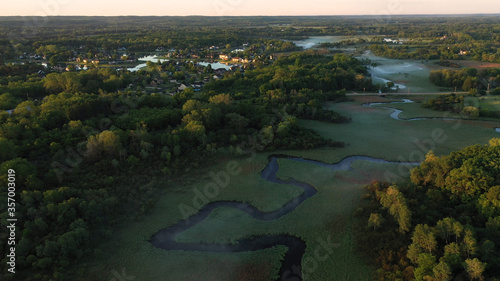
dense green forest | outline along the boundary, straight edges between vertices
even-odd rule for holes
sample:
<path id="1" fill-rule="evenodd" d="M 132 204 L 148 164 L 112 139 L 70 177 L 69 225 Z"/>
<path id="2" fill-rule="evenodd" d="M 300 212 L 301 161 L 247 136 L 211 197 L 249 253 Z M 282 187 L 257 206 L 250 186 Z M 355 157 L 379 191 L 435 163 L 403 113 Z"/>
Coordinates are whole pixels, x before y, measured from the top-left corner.
<path id="1" fill-rule="evenodd" d="M 486 94 L 486 90 L 492 90 L 488 93 L 495 95 L 500 95 L 500 68 L 491 68 L 479 70 L 472 68 L 464 68 L 459 70 L 453 69 L 443 69 L 431 71 L 429 78 L 431 82 L 439 86 L 453 88 L 474 94 Z"/>
<path id="2" fill-rule="evenodd" d="M 159 194 L 166 188 L 157 182 L 180 178 L 187 171 L 204 166 L 222 155 L 237 157 L 250 153 L 346 146 L 335 139 L 326 139 L 318 133 L 299 124 L 299 119 L 341 124 L 351 122 L 350 117 L 324 108 L 325 102 L 344 102 L 348 91 L 377 91 L 367 67 L 370 63 L 335 49 L 344 46 L 356 46 L 386 57 L 425 59 L 470 59 L 489 62 L 500 62 L 498 17 L 395 17 L 385 20 L 374 17 L 50 17 L 43 21 L 17 17 L 0 17 L 0 186 L 7 186 L 9 169 L 16 170 L 18 228 L 16 250 L 17 276 L 6 274 L 8 257 L 2 256 L 2 280 L 65 280 L 75 261 L 100 256 L 102 242 L 111 238 L 117 224 L 124 220 L 138 220 L 153 207 Z M 474 146 L 441 158 L 429 154 L 426 161 L 412 173 L 412 182 L 398 186 L 379 183 L 371 185 L 361 214 L 371 228 L 359 235 L 360 252 L 376 257 L 381 280 L 402 278 L 423 280 L 427 276 L 444 280 L 449 276 L 468 276 L 475 278 L 498 276 L 499 260 L 495 247 L 499 246 L 498 165 L 498 140 L 493 140 L 490 146 Z M 480 69 L 433 70 L 429 80 L 442 87 L 457 87 L 474 95 L 484 95 L 490 85 L 493 96 L 500 93 L 500 73 L 498 69 Z M 477 116 L 499 117 L 498 112 L 469 108 L 461 95 L 450 95 L 427 100 L 425 107 Z M 367 35 L 365 39 L 339 44 L 324 44 L 310 50 L 302 50 L 291 41 L 320 35 Z M 129 71 L 140 63 L 138 59 L 151 53 L 166 60 L 149 61 L 138 71 Z M 230 54 L 239 64 L 213 69 L 211 64 L 228 61 L 220 57 Z M 409 39 L 404 45 L 388 45 L 384 37 Z M 7 253 L 8 232 L 0 232 L 0 248 Z M 2 228 L 6 227 L 8 212 L 2 209 Z M 0 198 L 7 198 L 7 191 L 2 189 Z M 467 55 L 456 57 L 461 50 L 467 50 Z"/>
<path id="3" fill-rule="evenodd" d="M 378 267 L 377 274 L 379 280 L 498 280 L 500 264 L 500 257 L 497 249 L 500 244 L 499 157 L 500 150 L 499 139 L 492 139 L 488 145 L 484 146 L 479 145 L 471 146 L 442 157 L 436 157 L 432 151 L 428 153 L 424 162 L 411 172 L 411 182 L 394 185 L 377 182 L 367 187 L 363 206 L 357 213 L 366 220 L 366 230 L 358 235 L 358 246 L 360 253 L 375 258 Z"/>
<path id="4" fill-rule="evenodd" d="M 485 117 L 492 118 L 500 118 L 500 114 L 497 110 L 493 110 L 485 106 L 475 98 L 479 95 L 470 95 L 472 94 L 464 95 L 451 93 L 453 94 L 441 95 L 435 98 L 430 98 L 423 103 L 422 102 L 422 107 L 436 110 L 441 111 L 447 111 L 453 113 L 459 113 L 462 117 L 469 118 Z M 496 94 L 493 90 L 490 94 Z M 483 97 L 482 100 L 486 100 Z"/>
<path id="5" fill-rule="evenodd" d="M 475 17 L 459 16 L 435 17 L 407 17 L 393 16 L 389 18 L 375 16 L 337 17 L 186 17 L 51 17 L 47 19 L 12 17 L 3 17 L 0 22 L 0 60 L 5 62 L 23 55 L 42 51 L 44 47 L 53 45 L 50 56 L 58 55 L 53 60 L 64 61 L 75 50 L 84 54 L 96 54 L 100 51 L 113 52 L 120 48 L 125 48 L 130 52 L 151 52 L 161 48 L 173 48 L 188 51 L 212 46 L 227 45 L 237 46 L 246 43 L 262 43 L 269 39 L 299 39 L 311 36 L 332 35 L 366 35 L 360 43 L 379 55 L 392 58 L 433 59 L 469 59 L 488 62 L 500 62 L 499 44 L 500 28 L 496 15 Z M 384 37 L 402 39 L 403 45 L 386 43 Z"/>
<path id="6" fill-rule="evenodd" d="M 344 90 L 371 85 L 370 79 L 363 77 L 367 70 L 357 59 L 341 54 L 330 56 L 309 52 L 292 54 L 278 59 L 272 63 L 246 72 L 227 72 L 223 78 L 209 82 L 201 93 L 189 88 L 172 95 L 162 93 L 146 94 L 125 86 L 129 84 L 142 84 L 141 80 L 161 73 L 156 64 L 149 64 L 152 69 L 135 73 L 121 72 L 107 68 L 97 68 L 79 72 L 52 73 L 29 82 L 29 77 L 38 69 L 33 65 L 9 66 L 25 83 L 36 83 L 37 87 L 30 95 L 30 99 L 19 103 L 10 114 L 4 111 L 1 115 L 0 135 L 1 139 L 0 164 L 1 184 L 7 185 L 7 169 L 16 169 L 17 184 L 23 187 L 18 196 L 19 220 L 23 223 L 17 247 L 18 269 L 26 280 L 39 280 L 60 279 L 74 259 L 98 253 L 98 241 L 109 236 L 110 225 L 123 213 L 142 214 L 154 203 L 155 186 L 146 185 L 137 190 L 136 186 L 147 183 L 151 176 L 173 176 L 187 168 L 201 163 L 200 159 L 225 151 L 238 155 L 248 150 L 304 149 L 327 145 L 342 146 L 342 143 L 324 139 L 312 131 L 298 126 L 296 117 L 334 122 L 348 122 L 349 119 L 335 112 L 322 110 L 323 102 L 344 99 Z M 18 92 L 2 94 L 5 100 L 4 108 L 13 105 L 15 100 L 24 98 Z M 140 174 L 130 175 L 130 171 L 145 171 Z"/>

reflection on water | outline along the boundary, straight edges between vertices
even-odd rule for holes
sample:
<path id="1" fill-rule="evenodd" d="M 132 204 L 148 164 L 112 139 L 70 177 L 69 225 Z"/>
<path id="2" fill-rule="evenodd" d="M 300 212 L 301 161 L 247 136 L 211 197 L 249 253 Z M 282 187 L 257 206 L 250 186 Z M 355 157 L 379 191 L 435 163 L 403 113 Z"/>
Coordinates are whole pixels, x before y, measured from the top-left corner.
<path id="1" fill-rule="evenodd" d="M 222 68 L 228 70 L 229 70 L 231 66 L 227 64 L 225 64 L 218 62 L 210 62 L 212 63 L 206 62 L 199 62 L 198 64 L 206 67 L 207 66 L 210 64 L 212 68 L 213 69 L 217 69 Z"/>
<path id="2" fill-rule="evenodd" d="M 393 82 L 391 80 L 379 77 L 372 74 L 372 78 L 373 82 L 381 81 L 381 82 L 385 84 L 389 82 Z M 399 89 L 405 89 L 406 87 L 405 85 L 398 83 L 394 83 L 394 86 L 390 89 L 396 90 L 399 86 Z"/>
<path id="3" fill-rule="evenodd" d="M 144 56 L 146 57 L 139 58 L 138 61 L 142 61 L 146 62 L 151 61 L 155 63 L 167 61 L 169 60 L 163 59 L 159 59 L 158 57 L 154 56 Z M 147 66 L 147 63 L 142 63 L 132 68 L 128 68 L 128 71 L 133 72 L 134 72 L 138 71 Z"/>
<path id="4" fill-rule="evenodd" d="M 301 40 L 291 41 L 297 46 L 306 49 L 314 48 L 313 47 L 322 43 L 337 43 L 343 41 L 349 40 L 353 40 L 362 39 L 369 40 L 372 38 L 365 35 L 355 35 L 351 36 L 344 35 L 340 36 L 312 36 L 306 39 Z"/>
<path id="5" fill-rule="evenodd" d="M 129 67 L 127 71 L 134 72 L 138 71 L 147 66 L 147 62 L 149 61 L 156 62 L 154 63 L 169 61 L 168 59 L 160 59 L 156 56 L 144 56 L 146 57 L 139 58 L 138 61 L 145 62 L 137 65 L 137 66 L 130 68 Z M 207 62 L 199 62 L 198 64 L 207 67 L 210 63 L 212 67 L 212 69 L 217 69 L 222 68 L 228 70 L 230 69 L 231 65 L 224 64 L 219 62 L 215 62 L 211 63 Z"/>

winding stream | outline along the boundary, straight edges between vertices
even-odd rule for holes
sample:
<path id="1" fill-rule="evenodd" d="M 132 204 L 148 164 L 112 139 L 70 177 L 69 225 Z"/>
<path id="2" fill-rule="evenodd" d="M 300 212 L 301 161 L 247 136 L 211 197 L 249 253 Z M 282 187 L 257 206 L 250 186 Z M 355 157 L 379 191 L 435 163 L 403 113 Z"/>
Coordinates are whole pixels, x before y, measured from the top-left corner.
<path id="1" fill-rule="evenodd" d="M 304 192 L 277 210 L 270 212 L 263 212 L 247 203 L 230 201 L 217 201 L 207 204 L 197 213 L 169 227 L 162 229 L 152 236 L 150 241 L 153 246 L 166 250 L 175 250 L 205 252 L 244 252 L 261 250 L 280 245 L 286 246 L 288 249 L 282 262 L 279 274 L 282 280 L 292 277 L 295 280 L 302 280 L 302 258 L 306 249 L 306 243 L 301 239 L 295 236 L 287 234 L 281 234 L 252 237 L 239 240 L 236 244 L 198 243 L 181 243 L 176 241 L 176 236 L 182 232 L 202 222 L 216 209 L 222 207 L 228 207 L 237 209 L 246 213 L 255 219 L 266 221 L 276 220 L 290 213 L 298 206 L 318 192 L 315 187 L 305 182 L 299 181 L 293 178 L 281 179 L 277 176 L 279 169 L 278 159 L 287 159 L 293 161 L 304 162 L 328 168 L 334 171 L 345 171 L 352 170 L 352 164 L 356 161 L 365 161 L 384 164 L 415 165 L 420 163 L 388 161 L 367 156 L 350 156 L 335 164 L 326 163 L 319 161 L 284 155 L 269 155 L 267 165 L 260 173 L 261 178 L 272 183 L 292 185 L 302 188 Z M 456 120 L 453 118 L 426 117 L 405 119 L 399 118 L 402 110 L 389 107 L 376 107 L 392 110 L 390 117 L 397 120 L 410 121 L 435 119 L 446 120 Z M 399 102 L 380 102 L 363 104 L 363 106 L 373 107 L 375 105 L 405 103 L 414 103 L 409 99 L 404 99 Z M 500 128 L 496 128 L 496 132 L 500 132 Z"/>
<path id="2" fill-rule="evenodd" d="M 399 115 L 404 111 L 395 108 L 387 107 L 377 107 L 375 108 L 380 108 L 392 110 L 393 111 L 390 115 L 390 117 L 396 120 L 405 121 L 429 120 L 437 119 L 440 120 L 457 120 L 453 118 L 435 117 L 422 117 L 405 119 L 399 118 Z M 363 104 L 363 106 L 372 107 L 375 105 L 390 104 L 413 103 L 415 102 L 409 99 L 402 99 L 402 101 L 388 102 L 383 102 L 367 103 Z"/>
<path id="3" fill-rule="evenodd" d="M 285 180 L 278 178 L 277 174 L 279 169 L 278 159 L 287 159 L 293 161 L 305 162 L 329 168 L 333 171 L 348 170 L 352 170 L 352 164 L 356 161 L 366 161 L 378 163 L 383 163 L 407 165 L 418 165 L 418 163 L 411 163 L 395 162 L 364 156 L 354 156 L 348 157 L 335 164 L 330 164 L 318 161 L 283 155 L 272 155 L 268 157 L 268 164 L 261 172 L 261 178 L 270 182 L 281 184 L 293 185 L 301 188 L 305 191 L 301 195 L 287 203 L 279 209 L 271 212 L 263 212 L 252 206 L 247 203 L 230 201 L 218 201 L 212 202 L 206 205 L 196 214 L 174 225 L 161 230 L 152 236 L 150 242 L 156 247 L 167 250 L 175 250 L 209 252 L 233 252 L 254 251 L 268 248 L 279 245 L 285 245 L 288 249 L 280 269 L 280 276 L 283 280 L 291 276 L 297 280 L 302 280 L 301 260 L 306 248 L 305 242 L 298 237 L 286 234 L 268 235 L 248 238 L 240 240 L 235 244 L 184 243 L 180 243 L 176 241 L 176 236 L 180 233 L 194 226 L 203 221 L 209 216 L 211 212 L 220 207 L 229 207 L 241 210 L 257 220 L 270 221 L 278 219 L 290 213 L 303 202 L 317 193 L 316 188 L 310 184 L 291 178 Z"/>
<path id="4" fill-rule="evenodd" d="M 404 111 L 402 110 L 390 107 L 385 107 L 381 106 L 379 107 L 373 107 L 375 108 L 381 108 L 390 110 L 394 111 L 390 114 L 390 117 L 396 120 L 405 121 L 429 120 L 448 120 L 446 121 L 455 120 L 467 120 L 465 119 L 456 118 L 434 117 L 421 117 L 404 119 L 399 117 L 399 115 Z M 366 103 L 362 105 L 368 107 L 372 107 L 375 105 L 392 104 L 410 103 L 414 103 L 415 102 L 409 99 L 402 99 L 402 101 L 388 102 L 384 102 Z M 496 131 L 500 133 L 500 126 L 499 128 L 495 128 L 495 132 Z M 469 120 L 476 120 L 474 119 L 466 119 Z M 478 120 L 476 121 L 480 121 L 482 120 Z"/>
<path id="5" fill-rule="evenodd" d="M 247 203 L 231 201 L 217 201 L 207 204 L 197 213 L 169 227 L 163 229 L 154 234 L 150 240 L 153 246 L 167 250 L 176 250 L 206 252 L 244 252 L 261 250 L 280 245 L 286 246 L 288 249 L 282 262 L 279 275 L 282 280 L 290 278 L 294 280 L 302 280 L 302 271 L 301 267 L 302 259 L 306 249 L 306 243 L 301 239 L 295 236 L 287 234 L 282 234 L 259 236 L 254 236 L 240 240 L 235 244 L 199 243 L 181 243 L 176 241 L 176 236 L 182 232 L 202 222 L 216 209 L 222 207 L 229 207 L 243 211 L 255 219 L 265 221 L 271 221 L 276 220 L 290 213 L 306 200 L 315 195 L 317 191 L 315 187 L 305 182 L 299 181 L 293 178 L 281 179 L 277 176 L 279 169 L 278 159 L 285 159 L 313 164 L 328 168 L 334 171 L 342 171 L 352 170 L 352 164 L 356 161 L 365 161 L 384 164 L 415 165 L 420 163 L 388 161 L 367 156 L 350 156 L 335 164 L 326 163 L 319 161 L 284 155 L 269 155 L 267 165 L 261 172 L 261 178 L 272 183 L 291 185 L 299 187 L 304 191 L 301 195 L 293 199 L 277 210 L 270 212 L 263 212 Z M 397 120 L 410 121 L 435 119 L 446 120 L 456 120 L 453 118 L 426 117 L 405 119 L 399 118 L 402 110 L 389 107 L 375 107 L 392 110 L 390 117 Z M 400 102 L 372 103 L 363 104 L 364 106 L 371 107 L 384 104 L 413 103 L 411 99 L 404 99 Z M 500 132 L 500 128 L 496 128 L 496 132 Z"/>

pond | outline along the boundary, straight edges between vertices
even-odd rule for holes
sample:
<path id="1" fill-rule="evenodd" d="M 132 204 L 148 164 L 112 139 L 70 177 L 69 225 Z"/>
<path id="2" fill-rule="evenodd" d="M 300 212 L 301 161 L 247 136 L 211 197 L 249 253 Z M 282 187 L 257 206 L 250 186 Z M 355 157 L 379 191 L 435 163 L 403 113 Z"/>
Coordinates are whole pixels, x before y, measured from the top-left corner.
<path id="1" fill-rule="evenodd" d="M 231 65 L 218 62 L 199 62 L 198 64 L 206 67 L 207 66 L 210 64 L 212 68 L 213 69 L 217 69 L 222 68 L 228 70 L 230 69 Z"/>
<path id="2" fill-rule="evenodd" d="M 157 63 L 159 62 L 170 61 L 167 59 L 160 59 L 156 56 L 144 56 L 146 57 L 139 58 L 138 61 L 144 62 L 132 68 L 128 68 L 129 71 L 134 72 L 138 71 L 147 66 L 147 62 L 150 61 Z M 210 65 L 211 63 L 212 69 L 217 69 L 222 68 L 228 70 L 229 70 L 232 65 L 225 64 L 218 62 L 208 63 L 210 62 L 198 62 L 198 64 L 206 67 L 209 63 Z"/>
<path id="3" fill-rule="evenodd" d="M 154 56 L 144 56 L 146 57 L 139 58 L 138 61 L 144 62 L 132 68 L 128 68 L 128 71 L 133 72 L 134 72 L 138 71 L 147 66 L 147 62 L 150 61 L 157 63 L 160 62 L 169 61 L 165 59 L 159 59 L 158 57 Z"/>
<path id="4" fill-rule="evenodd" d="M 440 69 L 431 62 L 424 62 L 415 60 L 395 59 L 390 59 L 377 56 L 370 51 L 367 51 L 356 58 L 361 59 L 368 59 L 373 63 L 378 65 L 374 67 L 369 67 L 368 71 L 371 75 L 372 79 L 375 84 L 384 84 L 388 82 L 392 82 L 395 83 L 394 90 L 397 86 L 405 92 L 411 90 L 412 93 L 420 93 L 439 92 L 439 88 L 431 83 L 429 79 L 430 71 L 434 69 Z"/>
<path id="5" fill-rule="evenodd" d="M 337 43 L 342 41 L 351 40 L 363 39 L 367 40 L 371 40 L 372 37 L 371 37 L 364 35 L 354 35 L 350 36 L 346 35 L 341 35 L 343 36 L 312 36 L 306 39 L 302 40 L 291 41 L 298 47 L 302 47 L 305 49 L 309 49 L 314 47 L 322 43 Z"/>

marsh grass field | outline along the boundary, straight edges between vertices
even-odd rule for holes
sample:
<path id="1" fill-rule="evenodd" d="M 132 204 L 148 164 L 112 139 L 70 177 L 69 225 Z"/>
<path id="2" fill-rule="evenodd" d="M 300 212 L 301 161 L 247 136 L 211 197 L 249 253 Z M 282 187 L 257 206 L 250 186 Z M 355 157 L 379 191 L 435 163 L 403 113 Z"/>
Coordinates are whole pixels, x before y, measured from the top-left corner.
<path id="1" fill-rule="evenodd" d="M 457 69 L 438 65 L 438 60 L 422 60 L 396 59 L 386 58 L 374 55 L 371 51 L 365 51 L 359 58 L 364 59 L 368 59 L 373 63 L 379 64 L 369 69 L 372 79 L 375 84 L 383 84 L 389 81 L 393 82 L 399 86 L 399 93 L 403 94 L 408 92 L 413 93 L 445 93 L 454 91 L 455 89 L 437 86 L 432 83 L 429 78 L 431 71 L 441 69 Z M 499 63 L 488 63 L 465 60 L 452 60 L 452 62 L 463 68 L 475 68 L 479 70 L 487 68 L 499 67 Z"/>
<path id="2" fill-rule="evenodd" d="M 259 153 L 253 159 L 229 157 L 219 159 L 213 166 L 192 170 L 177 181 L 161 182 L 165 187 L 154 208 L 141 219 L 124 222 L 107 245 L 103 246 L 104 251 L 93 260 L 88 260 L 80 269 L 92 268 L 97 273 L 88 275 L 85 280 L 111 280 L 124 269 L 128 275 L 142 280 L 273 280 L 277 278 L 283 257 L 288 250 L 284 245 L 251 252 L 217 253 L 186 251 L 169 251 L 156 248 L 148 241 L 160 230 L 173 225 L 184 218 L 179 206 L 183 204 L 197 211 L 210 201 L 232 201 L 245 202 L 264 212 L 269 212 L 279 209 L 288 202 L 301 195 L 303 190 L 292 185 L 270 183 L 262 179 L 260 173 L 268 163 L 268 153 Z M 291 178 L 311 184 L 319 191 L 287 214 L 273 221 L 260 221 L 238 209 L 223 207 L 215 210 L 203 221 L 176 236 L 176 242 L 232 244 L 243 238 L 262 235 L 287 234 L 301 238 L 307 245 L 302 261 L 303 280 L 370 280 L 373 269 L 355 253 L 354 237 L 357 229 L 367 224 L 355 217 L 354 212 L 363 192 L 362 186 L 376 180 L 386 180 L 387 173 L 406 176 L 409 168 L 403 169 L 394 164 L 379 164 L 363 161 L 355 161 L 349 171 L 333 171 L 329 168 L 310 163 L 279 159 L 278 177 L 285 180 Z M 489 139 L 500 136 L 493 128 L 500 127 L 500 122 L 473 120 L 431 120 L 403 121 L 390 118 L 391 109 L 362 106 L 366 103 L 397 101 L 397 97 L 389 99 L 376 96 L 359 96 L 348 102 L 326 104 L 329 108 L 351 117 L 353 122 L 342 124 L 334 124 L 300 119 L 300 125 L 315 130 L 323 137 L 347 143 L 344 148 L 325 148 L 310 150 L 281 151 L 276 152 L 335 164 L 349 155 L 363 155 L 395 161 L 421 161 L 430 148 L 439 156 L 472 144 L 486 144 Z M 196 190 L 202 191 L 207 184 L 214 181 L 210 173 L 216 174 L 225 169 L 229 161 L 236 161 L 240 173 L 231 177 L 228 185 L 212 198 L 195 202 Z M 382 105 L 403 110 L 401 118 L 428 117 L 443 117 L 443 113 L 422 108 L 420 102 L 428 97 L 415 97 L 416 103 Z M 316 249 L 321 249 L 322 242 L 329 239 L 337 245 L 324 260 L 318 260 L 315 256 Z M 480 101 L 496 107 L 497 99 L 488 97 Z"/>
<path id="3" fill-rule="evenodd" d="M 355 162 L 360 168 L 345 172 L 337 172 L 314 164 L 302 163 L 281 159 L 278 177 L 285 179 L 290 177 L 312 184 L 319 192 L 288 214 L 275 221 L 261 221 L 254 219 L 242 211 L 231 208 L 218 208 L 206 220 L 177 236 L 177 242 L 216 243 L 231 244 L 242 238 L 252 236 L 287 233 L 302 238 L 308 247 L 302 260 L 310 262 L 302 265 L 305 280 L 369 280 L 372 269 L 354 253 L 354 230 L 356 222 L 353 218 L 353 208 L 363 191 L 362 186 L 376 179 L 383 180 L 383 172 L 390 168 L 396 173 L 396 165 L 372 165 L 363 161 Z M 283 245 L 252 252 L 230 253 L 211 253 L 180 251 L 167 251 L 153 247 L 148 241 L 151 236 L 159 230 L 175 223 L 183 217 L 178 208 L 180 202 L 191 204 L 193 196 L 192 188 L 201 188 L 212 180 L 200 178 L 190 186 L 179 186 L 166 191 L 152 211 L 139 221 L 129 221 L 106 247 L 106 261 L 99 264 L 88 263 L 89 268 L 100 269 L 101 273 L 86 280 L 101 280 L 103 274 L 111 279 L 113 271 L 125 268 L 129 276 L 140 276 L 142 280 L 272 280 L 277 277 L 282 257 L 287 250 Z M 230 184 L 213 201 L 226 200 L 245 201 L 262 210 L 272 211 L 281 207 L 276 202 L 284 203 L 302 191 L 297 187 L 260 182 L 260 170 L 249 173 L 242 173 L 232 178 Z M 330 241 L 338 245 L 324 261 L 317 261 L 314 256 L 314 250 L 323 247 L 319 240 Z M 267 155 L 261 154 L 254 159 L 256 167 L 263 168 L 267 162 Z M 359 180 L 359 173 L 369 167 L 370 177 Z M 217 171 L 224 168 L 224 162 L 203 172 Z M 245 279 L 237 279 L 246 274 L 251 274 Z"/>
<path id="4" fill-rule="evenodd" d="M 486 97 L 481 97 L 478 99 L 479 105 L 481 108 L 486 109 L 492 111 L 499 111 L 500 109 L 500 96 L 484 96 Z"/>
<path id="5" fill-rule="evenodd" d="M 400 86 L 399 92 L 404 93 L 409 91 L 414 93 L 439 92 L 446 90 L 453 90 L 435 86 L 429 79 L 430 71 L 445 68 L 435 64 L 433 61 L 411 60 L 392 59 L 376 56 L 368 50 L 359 57 L 363 59 L 368 59 L 379 66 L 373 67 L 369 70 L 374 83 L 382 84 L 386 82 L 391 81 Z"/>

